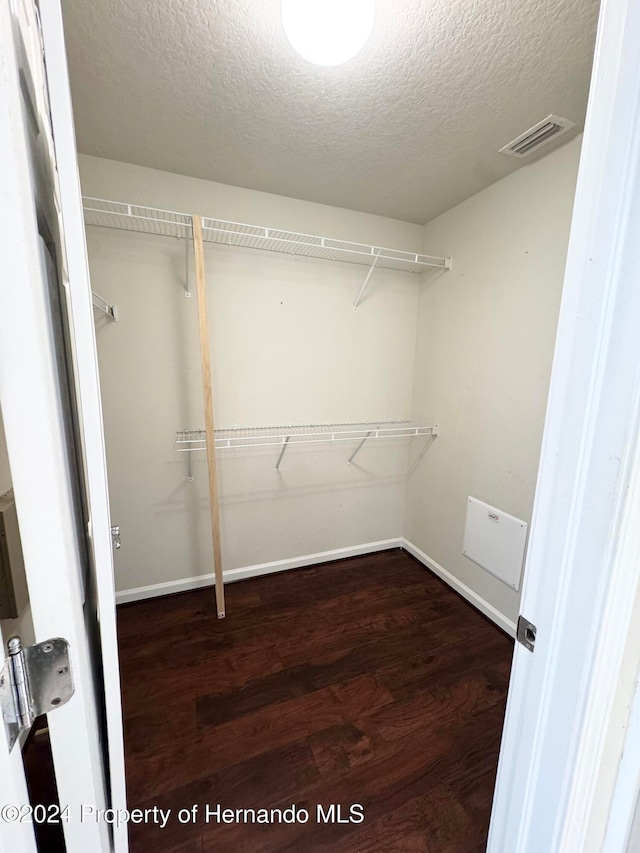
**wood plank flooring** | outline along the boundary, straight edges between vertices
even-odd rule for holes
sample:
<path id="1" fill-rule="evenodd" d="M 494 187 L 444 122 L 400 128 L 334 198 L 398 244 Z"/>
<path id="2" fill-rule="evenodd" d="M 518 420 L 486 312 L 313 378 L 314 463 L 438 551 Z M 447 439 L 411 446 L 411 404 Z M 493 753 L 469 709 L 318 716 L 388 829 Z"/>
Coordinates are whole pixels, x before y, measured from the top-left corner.
<path id="1" fill-rule="evenodd" d="M 511 640 L 406 553 L 395 550 L 227 585 L 227 619 L 217 621 L 212 588 L 120 606 L 118 612 L 125 726 L 129 808 L 171 810 L 165 829 L 153 823 L 130 825 L 131 853 L 223 853 L 227 851 L 360 851 L 428 851 L 432 853 L 475 853 L 485 848 L 513 645 Z M 224 809 L 307 809 L 307 823 L 205 823 L 205 807 L 219 804 Z M 317 804 L 326 812 L 331 804 L 340 804 L 342 820 L 348 820 L 352 803 L 363 806 L 364 822 L 324 823 L 318 819 Z M 181 824 L 177 812 L 198 807 L 195 820 L 184 811 Z"/>

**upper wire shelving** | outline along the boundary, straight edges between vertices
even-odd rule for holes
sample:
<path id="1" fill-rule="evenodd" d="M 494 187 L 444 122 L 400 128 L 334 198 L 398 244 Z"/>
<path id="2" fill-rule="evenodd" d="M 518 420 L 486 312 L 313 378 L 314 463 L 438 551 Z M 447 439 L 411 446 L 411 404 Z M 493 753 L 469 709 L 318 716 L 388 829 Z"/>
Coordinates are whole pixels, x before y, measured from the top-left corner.
<path id="1" fill-rule="evenodd" d="M 381 421 L 352 423 L 219 429 L 215 430 L 215 447 L 220 450 L 240 447 L 249 448 L 272 446 L 281 448 L 276 467 L 278 472 L 285 452 L 292 444 L 322 443 L 352 441 L 357 442 L 357 446 L 347 462 L 351 463 L 366 441 L 377 439 L 411 438 L 417 436 L 438 436 L 438 425 L 428 425 L 413 423 L 409 421 Z M 177 452 L 192 452 L 206 449 L 206 432 L 201 429 L 189 429 L 176 432 Z"/>
<path id="2" fill-rule="evenodd" d="M 205 242 L 272 251 L 286 254 L 359 264 L 365 266 L 419 273 L 432 268 L 450 269 L 451 259 L 367 244 L 249 224 L 203 217 L 203 238 Z M 85 224 L 137 232 L 185 238 L 191 237 L 191 216 L 183 213 L 90 197 L 83 197 Z"/>

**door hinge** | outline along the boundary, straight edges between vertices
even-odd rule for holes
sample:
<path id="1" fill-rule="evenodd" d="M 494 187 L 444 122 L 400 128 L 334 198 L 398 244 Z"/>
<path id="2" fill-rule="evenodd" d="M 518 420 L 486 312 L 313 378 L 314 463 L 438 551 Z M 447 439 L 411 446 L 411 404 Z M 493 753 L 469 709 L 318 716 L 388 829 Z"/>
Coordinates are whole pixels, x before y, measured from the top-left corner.
<path id="1" fill-rule="evenodd" d="M 517 626 L 517 633 L 516 637 L 518 642 L 522 644 L 525 648 L 532 652 L 534 651 L 537 630 L 536 626 L 522 616 L 519 616 Z"/>
<path id="2" fill-rule="evenodd" d="M 50 712 L 67 703 L 75 691 L 69 657 L 67 640 L 55 638 L 23 649 L 20 637 L 14 637 L 7 642 L 8 656 L 0 673 L 0 704 L 10 751 L 23 730 L 29 729 L 37 717 Z"/>

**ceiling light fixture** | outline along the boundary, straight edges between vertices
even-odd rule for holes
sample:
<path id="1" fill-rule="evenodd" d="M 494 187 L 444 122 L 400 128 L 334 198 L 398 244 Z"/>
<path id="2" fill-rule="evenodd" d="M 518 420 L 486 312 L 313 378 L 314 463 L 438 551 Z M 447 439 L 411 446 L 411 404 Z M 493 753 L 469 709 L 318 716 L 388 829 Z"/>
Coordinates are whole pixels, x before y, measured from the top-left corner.
<path id="1" fill-rule="evenodd" d="M 324 66 L 336 66 L 342 64 L 355 56 L 364 47 L 372 32 L 375 15 L 375 0 L 282 0 L 282 21 L 285 32 L 292 45 L 299 54 L 313 64 Z"/>

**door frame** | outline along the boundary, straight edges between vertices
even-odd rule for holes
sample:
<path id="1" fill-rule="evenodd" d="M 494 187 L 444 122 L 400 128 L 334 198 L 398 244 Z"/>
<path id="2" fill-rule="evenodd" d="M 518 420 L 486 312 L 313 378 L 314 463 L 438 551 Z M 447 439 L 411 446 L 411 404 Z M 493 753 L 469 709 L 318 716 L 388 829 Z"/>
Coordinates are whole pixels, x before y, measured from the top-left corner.
<path id="1" fill-rule="evenodd" d="M 516 642 L 489 837 L 488 853 L 509 853 L 602 850 L 606 838 L 627 838 L 631 819 L 622 794 L 631 782 L 638 791 L 640 765 L 625 768 L 625 785 L 615 783 L 626 738 L 638 737 L 639 718 L 629 718 L 638 672 L 637 614 L 640 579 L 640 539 L 637 531 L 640 514 L 640 53 L 640 0 L 604 0 L 601 11 L 576 194 L 520 612 L 538 627 L 534 654 Z"/>
<path id="2" fill-rule="evenodd" d="M 0 393 L 15 500 L 18 513 L 36 641 L 61 636 L 68 640 L 76 694 L 48 718 L 61 808 L 69 804 L 71 819 L 63 823 L 69 851 L 126 851 L 126 827 L 112 831 L 105 820 L 80 820 L 80 803 L 99 808 L 125 806 L 122 730 L 115 625 L 115 604 L 105 464 L 91 300 L 85 257 L 84 277 L 78 256 L 84 249 L 84 227 L 74 218 L 73 191 L 80 206 L 78 177 L 59 4 L 54 0 L 43 3 L 45 23 L 40 31 L 33 0 L 10 0 L 0 5 L 0 149 L 5 167 L 0 172 L 0 255 L 3 265 L 0 293 Z M 70 478 L 68 449 L 58 379 L 57 349 L 52 340 L 49 305 L 42 270 L 36 196 L 40 210 L 63 226 L 60 278 L 67 291 L 75 361 L 75 376 L 89 516 L 87 535 L 92 580 L 90 596 L 84 582 L 87 561 L 80 543 Z M 19 745 L 10 753 L 0 733 L 1 803 L 23 806 L 28 803 Z M 0 822 L 0 849 L 32 851 L 34 847 L 32 827 L 24 821 Z M 99 629 L 99 651 L 89 640 L 87 622 Z M 42 57 L 46 29 L 47 75 Z M 18 71 L 21 50 L 22 93 Z M 32 111 L 22 109 L 26 97 Z M 38 145 L 37 164 L 32 153 Z"/>
<path id="3" fill-rule="evenodd" d="M 107 771 L 111 809 L 127 810 L 125 774 L 124 738 L 117 635 L 116 600 L 108 482 L 96 337 L 73 113 L 60 0 L 47 0 L 39 5 L 57 169 L 61 213 L 65 230 L 69 296 L 75 353 L 77 391 L 83 419 L 83 452 L 88 500 L 91 512 L 90 529 L 99 615 L 108 763 Z M 115 853 L 125 853 L 128 849 L 128 830 L 125 822 L 115 824 L 111 829 Z"/>

